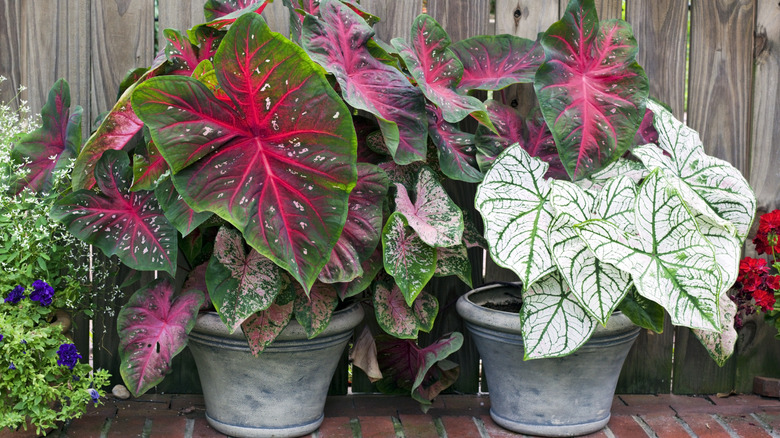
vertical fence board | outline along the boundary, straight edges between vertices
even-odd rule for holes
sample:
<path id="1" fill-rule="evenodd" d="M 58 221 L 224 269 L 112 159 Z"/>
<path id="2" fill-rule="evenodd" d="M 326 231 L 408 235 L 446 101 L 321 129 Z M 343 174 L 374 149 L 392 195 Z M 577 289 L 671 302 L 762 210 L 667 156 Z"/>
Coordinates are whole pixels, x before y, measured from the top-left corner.
<path id="1" fill-rule="evenodd" d="M 160 0 L 158 3 L 158 23 L 159 27 L 158 40 L 158 50 L 163 50 L 167 41 L 163 35 L 163 31 L 169 28 L 184 31 L 195 25 L 205 21 L 203 9 L 204 0 L 186 0 L 182 1 Z"/>
<path id="2" fill-rule="evenodd" d="M 0 86 L 0 103 L 5 104 L 9 104 L 13 108 L 18 108 L 18 102 L 14 99 L 17 90 L 23 79 L 21 75 L 20 59 L 20 50 L 21 0 L 10 0 L 0 2 L 0 76 L 7 78 Z"/>
<path id="3" fill-rule="evenodd" d="M 750 91 L 751 87 L 754 19 L 754 5 L 752 0 L 733 0 L 703 1 L 692 2 L 691 19 L 691 37 L 690 74 L 687 124 L 699 132 L 707 153 L 729 161 L 744 173 L 747 164 L 750 121 Z M 704 349 L 689 329 L 679 328 L 676 332 L 673 393 L 681 394 L 727 392 L 735 388 L 736 361 L 734 356 L 720 369 L 709 357 Z"/>
<path id="4" fill-rule="evenodd" d="M 267 5 L 262 15 L 268 24 L 271 30 L 280 33 L 289 39 L 290 33 L 290 29 L 289 10 L 282 1 L 275 1 L 275 2 Z"/>
<path id="5" fill-rule="evenodd" d="M 688 9 L 686 3 L 675 0 L 650 1 L 644 0 L 632 0 L 627 5 L 626 18 L 632 25 L 639 48 L 637 60 L 644 68 L 649 78 L 651 96 L 670 104 L 675 115 L 679 118 L 683 119 L 684 103 L 686 50 Z M 617 389 L 618 393 L 667 393 L 671 387 L 674 329 L 667 315 L 664 324 L 664 332 L 660 335 L 643 330 L 632 348 L 622 370 Z"/>
<path id="6" fill-rule="evenodd" d="M 621 18 L 622 12 L 622 0 L 595 0 L 595 4 L 598 14 L 599 20 L 613 19 L 617 19 Z M 560 14 L 564 13 L 569 2 L 568 0 L 560 0 L 559 2 L 560 10 Z"/>
<path id="7" fill-rule="evenodd" d="M 413 21 L 422 11 L 422 0 L 396 0 L 392 1 L 382 0 L 362 0 L 361 5 L 366 11 L 379 17 L 380 21 L 374 25 L 377 37 L 382 41 L 389 42 L 394 38 L 399 37 L 409 40 L 411 26 Z"/>

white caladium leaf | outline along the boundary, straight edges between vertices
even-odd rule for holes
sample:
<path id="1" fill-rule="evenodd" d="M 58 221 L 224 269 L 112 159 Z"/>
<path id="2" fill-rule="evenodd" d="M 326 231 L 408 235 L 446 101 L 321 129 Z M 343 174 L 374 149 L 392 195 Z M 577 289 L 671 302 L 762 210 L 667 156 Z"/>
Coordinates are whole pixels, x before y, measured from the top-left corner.
<path id="1" fill-rule="evenodd" d="M 547 170 L 548 164 L 531 156 L 521 147 L 515 144 L 504 151 L 494 163 L 477 190 L 475 205 L 483 218 L 485 226 L 485 237 L 489 244 L 491 257 L 498 265 L 512 270 L 518 275 L 526 289 L 538 280 L 555 269 L 550 252 L 547 246 L 547 231 L 554 215 L 554 210 L 548 200 L 551 191 L 548 182 L 542 178 Z"/>
<path id="2" fill-rule="evenodd" d="M 576 184 L 585 189 L 599 190 L 605 186 L 609 181 L 618 176 L 625 176 L 629 178 L 636 184 L 645 178 L 649 173 L 647 169 L 643 163 L 636 161 L 621 158 L 608 165 L 598 172 L 587 178 L 576 181 Z"/>
<path id="3" fill-rule="evenodd" d="M 712 245 L 714 249 L 718 268 L 721 274 L 721 284 L 720 293 L 724 296 L 726 291 L 732 287 L 736 281 L 738 275 L 739 265 L 742 247 L 741 241 L 734 236 L 730 231 L 722 227 L 712 223 L 706 216 L 701 215 L 696 217 L 700 231 Z"/>
<path id="4" fill-rule="evenodd" d="M 566 283 L 559 275 L 553 273 L 532 286 L 523 293 L 523 305 L 520 313 L 522 333 L 525 351 L 525 359 L 547 358 L 565 356 L 575 351 L 587 341 L 597 326 L 597 321 L 590 316 L 572 296 Z"/>
<path id="5" fill-rule="evenodd" d="M 395 212 L 390 217 L 384 227 L 382 235 L 383 261 L 385 270 L 394 277 L 408 305 L 411 306 L 415 299 L 419 295 L 423 288 L 434 275 L 437 260 L 436 249 L 426 244 L 408 225 L 407 220 L 403 214 Z"/>
<path id="6" fill-rule="evenodd" d="M 443 248 L 436 248 L 437 254 L 437 262 L 434 276 L 448 276 L 455 275 L 470 287 L 472 287 L 471 274 L 471 264 L 468 257 L 467 246 L 464 244 L 456 246 Z"/>
<path id="7" fill-rule="evenodd" d="M 718 302 L 721 280 L 713 247 L 699 231 L 698 224 L 676 192 L 663 183 L 661 171 L 657 169 L 649 175 L 640 188 L 635 207 L 635 221 L 638 235 L 631 235 L 612 223 L 604 220 L 593 220 L 577 225 L 575 229 L 588 246 L 602 262 L 609 263 L 630 274 L 639 293 L 663 306 L 670 315 L 673 324 L 708 330 L 719 331 L 721 326 L 718 310 Z"/>
<path id="8" fill-rule="evenodd" d="M 577 222 L 583 222 L 591 218 L 591 213 L 594 203 L 594 197 L 592 193 L 584 190 L 575 184 L 564 180 L 554 180 L 550 183 L 551 191 L 550 201 L 555 211 L 556 215 L 567 214 Z"/>
<path id="9" fill-rule="evenodd" d="M 721 318 L 721 322 L 723 329 L 721 332 L 707 331 L 696 329 L 692 330 L 694 334 L 699 340 L 705 348 L 711 357 L 719 366 L 723 366 L 728 358 L 733 354 L 738 335 L 734 327 L 734 318 L 737 312 L 737 305 L 729 298 L 727 294 L 722 294 L 719 300 Z"/>
<path id="10" fill-rule="evenodd" d="M 416 200 L 412 202 L 406 188 L 401 184 L 397 184 L 396 207 L 397 211 L 403 214 L 411 227 L 415 230 L 422 241 L 433 247 L 447 247 L 457 245 L 461 243 L 464 227 L 462 211 L 450 198 L 431 169 L 423 167 L 420 171 L 415 189 Z"/>
<path id="11" fill-rule="evenodd" d="M 678 177 L 703 198 L 710 207 L 717 212 L 719 216 L 731 222 L 736 228 L 737 236 L 743 240 L 748 234 L 753 221 L 756 207 L 755 195 L 742 174 L 728 162 L 705 154 L 704 148 L 698 134 L 676 118 L 671 113 L 656 102 L 648 101 L 647 106 L 654 114 L 654 125 L 659 135 L 658 142 L 660 147 L 669 154 L 674 167 L 670 173 Z"/>
<path id="12" fill-rule="evenodd" d="M 635 233 L 634 216 L 634 206 L 636 201 L 637 191 L 635 182 L 629 176 L 620 176 L 610 180 L 597 195 L 594 210 L 594 218 L 603 219 L 613 223 L 626 232 Z"/>

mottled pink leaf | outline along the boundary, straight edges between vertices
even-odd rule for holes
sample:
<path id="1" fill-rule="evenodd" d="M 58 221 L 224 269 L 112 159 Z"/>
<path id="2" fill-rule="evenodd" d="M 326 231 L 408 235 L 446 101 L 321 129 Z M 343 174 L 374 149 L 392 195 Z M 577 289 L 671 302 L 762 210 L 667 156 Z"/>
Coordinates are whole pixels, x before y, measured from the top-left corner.
<path id="1" fill-rule="evenodd" d="M 379 325 L 386 333 L 399 338 L 416 339 L 419 331 L 429 332 L 432 328 L 438 311 L 438 302 L 434 296 L 424 292 L 418 296 L 412 305 L 408 305 L 398 286 L 379 280 L 374 287 L 373 302 L 377 321 Z"/>
<path id="2" fill-rule="evenodd" d="M 99 248 L 108 256 L 115 255 L 130 268 L 138 270 L 163 270 L 175 276 L 178 250 L 176 230 L 163 215 L 153 192 L 147 191 L 129 192 L 133 172 L 127 154 L 122 151 L 109 150 L 104 153 L 94 169 L 99 193 L 87 190 L 81 190 L 68 194 L 54 205 L 50 216 L 67 226 L 70 232 L 80 239 Z"/>
<path id="3" fill-rule="evenodd" d="M 458 331 L 445 336 L 429 346 L 424 348 L 419 347 L 415 341 L 406 339 L 397 339 L 387 336 L 380 336 L 376 337 L 378 361 L 384 378 L 377 383 L 380 390 L 386 393 L 410 393 L 415 400 L 426 405 L 430 405 L 432 401 L 438 394 L 456 381 L 459 374 L 459 368 L 456 364 L 445 360 L 449 355 L 457 351 L 463 345 L 463 337 Z"/>
<path id="4" fill-rule="evenodd" d="M 414 201 L 412 201 L 406 187 L 401 184 L 396 184 L 396 211 L 404 215 L 409 225 L 426 244 L 435 247 L 446 247 L 460 244 L 464 227 L 462 212 L 458 206 L 452 201 L 434 173 L 428 167 L 423 167 L 418 175 L 418 179 L 415 186 Z"/>
<path id="5" fill-rule="evenodd" d="M 81 129 L 82 107 L 76 106 L 71 113 L 70 106 L 70 95 L 69 84 L 63 79 L 59 79 L 50 89 L 47 100 L 41 111 L 41 126 L 35 130 L 22 136 L 20 140 L 14 144 L 11 154 L 14 161 L 19 163 L 26 162 L 25 168 L 30 171 L 23 180 L 16 182 L 12 188 L 14 193 L 20 193 L 23 189 L 27 188 L 34 192 L 48 192 L 52 187 L 54 172 L 64 169 L 67 165 L 69 160 L 75 156 L 81 145 Z"/>
<path id="6" fill-rule="evenodd" d="M 442 172 L 447 176 L 452 179 L 475 183 L 481 181 L 483 176 L 479 169 L 476 157 L 477 150 L 474 141 L 474 135 L 462 131 L 457 125 L 445 121 L 439 108 L 433 105 L 426 105 L 430 136 L 437 148 L 439 162 Z"/>
<path id="7" fill-rule="evenodd" d="M 147 146 L 144 154 L 134 154 L 132 163 L 133 169 L 133 183 L 131 187 L 131 191 L 144 190 L 151 190 L 155 189 L 165 173 L 169 171 L 169 166 L 157 149 L 153 142 L 149 142 Z"/>
<path id="8" fill-rule="evenodd" d="M 200 308 L 202 310 L 206 310 L 211 307 L 211 303 L 206 282 L 206 273 L 208 262 L 206 262 L 195 267 L 188 275 L 182 288 L 182 292 L 185 293 L 194 290 L 201 291 L 204 295 L 204 301 Z"/>
<path id="9" fill-rule="evenodd" d="M 637 46 L 629 24 L 621 20 L 610 20 L 599 23 L 593 0 L 570 1 L 561 21 L 552 24 L 540 40 L 545 52 L 545 61 L 537 71 L 534 85 L 543 115 L 551 129 L 563 164 L 573 181 L 589 176 L 619 157 L 629 148 L 645 114 L 645 103 L 648 93 L 648 80 L 643 70 L 635 60 Z"/>
<path id="10" fill-rule="evenodd" d="M 241 233 L 224 225 L 219 231 L 215 241 L 213 255 L 209 262 L 206 279 L 211 299 L 222 320 L 232 333 L 240 326 L 242 322 L 253 314 L 269 307 L 276 297 L 282 286 L 280 270 L 273 262 L 252 249 L 248 253 L 244 248 L 244 242 Z"/>
<path id="11" fill-rule="evenodd" d="M 263 352 L 266 347 L 272 343 L 288 324 L 291 319 L 293 311 L 293 301 L 282 305 L 273 303 L 266 309 L 251 316 L 242 323 L 241 327 L 250 347 L 252 354 L 256 356 Z"/>
<path id="12" fill-rule="evenodd" d="M 469 260 L 466 246 L 462 244 L 461 245 L 450 247 L 443 247 L 437 248 L 437 264 L 434 276 L 448 276 L 455 275 L 471 288 L 472 287 L 471 276 L 471 264 Z"/>
<path id="13" fill-rule="evenodd" d="M 319 280 L 326 283 L 348 282 L 363 274 L 361 265 L 374 251 L 380 241 L 383 217 L 382 210 L 383 202 L 387 192 L 389 183 L 386 174 L 377 166 L 361 162 L 358 166 L 358 182 L 349 197 L 349 210 L 346 223 L 339 239 L 335 246 L 328 262 L 320 273 Z"/>
<path id="14" fill-rule="evenodd" d="M 488 117 L 483 103 L 475 97 L 459 93 L 456 89 L 463 75 L 463 65 L 450 48 L 450 39 L 445 30 L 430 16 L 424 14 L 417 17 L 413 23 L 411 31 L 411 45 L 402 38 L 394 38 L 392 42 L 412 75 L 427 98 L 441 109 L 444 118 L 447 122 L 456 123 L 462 120 L 471 113 L 478 121 L 492 129 L 492 125 Z"/>
<path id="15" fill-rule="evenodd" d="M 184 236 L 186 236 L 207 220 L 214 215 L 210 212 L 206 211 L 202 212 L 196 212 L 190 207 L 186 203 L 180 195 L 168 177 L 158 184 L 154 191 L 161 208 L 169 222 Z"/>
<path id="16" fill-rule="evenodd" d="M 513 35 L 504 34 L 502 35 L 482 35 L 466 39 L 453 43 L 450 47 L 464 67 L 463 76 L 457 87 L 458 91 L 475 90 L 499 90 L 516 83 L 524 83 L 533 82 L 536 71 L 544 59 L 544 52 L 540 44 L 536 41 L 518 37 Z"/>
<path id="17" fill-rule="evenodd" d="M 171 371 L 171 361 L 186 345 L 188 334 L 194 325 L 198 310 L 203 301 L 203 294 L 196 290 L 176 295 L 173 286 L 168 279 L 159 279 L 132 295 L 117 317 L 117 329 L 119 336 L 120 371 L 125 383 L 134 396 L 139 396 L 162 381 L 165 375 Z"/>
<path id="18" fill-rule="evenodd" d="M 369 51 L 368 42 L 374 34 L 373 29 L 354 11 L 337 0 L 323 0 L 320 5 L 321 20 L 310 14 L 304 21 L 302 44 L 313 60 L 335 76 L 341 88 L 344 100 L 352 106 L 376 115 L 386 144 L 396 162 L 406 164 L 425 159 L 427 126 L 425 110 L 425 100 L 419 88 L 412 85 L 400 71 L 379 61 Z"/>
<path id="19" fill-rule="evenodd" d="M 468 249 L 475 248 L 481 248 L 487 250 L 488 246 L 487 242 L 482 233 L 477 228 L 475 224 L 469 219 L 467 214 L 464 211 L 464 230 L 462 242 Z"/>
<path id="20" fill-rule="evenodd" d="M 383 262 L 386 272 L 393 276 L 407 303 L 410 307 L 424 287 L 433 276 L 436 264 L 436 249 L 424 243 L 409 225 L 403 214 L 395 212 L 390 217 L 385 225 L 382 236 Z"/>
<path id="21" fill-rule="evenodd" d="M 331 284 L 316 282 L 307 296 L 301 288 L 297 288 L 297 294 L 294 305 L 294 311 L 295 317 L 298 322 L 304 329 L 309 339 L 316 337 L 319 334 L 327 327 L 338 303 L 338 294 L 335 286 Z"/>
<path id="22" fill-rule="evenodd" d="M 346 220 L 348 195 L 356 181 L 355 152 L 355 134 L 348 108 L 332 89 L 318 66 L 314 65 L 299 47 L 270 30 L 260 16 L 246 13 L 231 26 L 216 55 L 214 64 L 221 89 L 235 102 L 222 102 L 201 82 L 187 77 L 171 76 L 154 78 L 140 85 L 133 96 L 133 106 L 150 129 L 154 141 L 174 172 L 173 181 L 178 192 L 194 210 L 214 212 L 240 230 L 248 244 L 289 272 L 308 290 L 329 258 Z"/>

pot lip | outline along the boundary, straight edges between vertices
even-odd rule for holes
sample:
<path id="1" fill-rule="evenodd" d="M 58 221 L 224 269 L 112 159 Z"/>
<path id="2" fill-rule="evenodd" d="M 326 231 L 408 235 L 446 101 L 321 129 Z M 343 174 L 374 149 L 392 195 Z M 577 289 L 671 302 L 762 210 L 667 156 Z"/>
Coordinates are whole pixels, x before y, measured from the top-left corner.
<path id="1" fill-rule="evenodd" d="M 365 312 L 362 306 L 359 302 L 355 302 L 344 309 L 334 312 L 328 325 L 323 332 L 316 336 L 314 339 L 336 335 L 351 330 L 355 327 L 363 320 Z M 216 311 L 210 311 L 199 314 L 192 331 L 197 333 L 237 339 L 245 340 L 245 336 L 240 329 L 230 334 L 228 327 L 223 323 Z M 303 340 L 308 338 L 303 327 L 292 317 L 289 323 L 277 337 L 275 340 Z"/>

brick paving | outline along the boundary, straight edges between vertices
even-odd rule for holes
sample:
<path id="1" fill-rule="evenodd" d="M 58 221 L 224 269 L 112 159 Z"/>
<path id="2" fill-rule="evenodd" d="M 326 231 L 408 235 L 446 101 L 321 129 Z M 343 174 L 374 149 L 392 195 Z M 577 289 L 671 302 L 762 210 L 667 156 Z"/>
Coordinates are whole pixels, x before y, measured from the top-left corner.
<path id="1" fill-rule="evenodd" d="M 631 438 L 640 437 L 663 438 L 694 437 L 721 438 L 780 438 L 780 399 L 741 394 L 721 399 L 715 396 L 637 395 L 619 395 L 614 398 L 611 420 L 605 429 L 589 436 L 593 438 Z M 503 438 L 524 436 L 504 430 L 495 424 L 489 417 L 489 396 L 469 395 L 441 395 L 426 413 L 422 413 L 417 403 L 407 397 L 372 395 L 347 396 L 329 397 L 325 410 L 325 419 L 319 430 L 308 437 L 315 438 Z M 48 437 L 63 438 L 152 437 L 170 438 L 226 437 L 210 428 L 205 419 L 205 408 L 202 396 L 188 395 L 151 395 L 127 401 L 108 399 L 103 406 L 91 408 L 85 416 L 49 433 Z M 1 430 L 0 438 L 36 437 L 33 432 Z"/>

